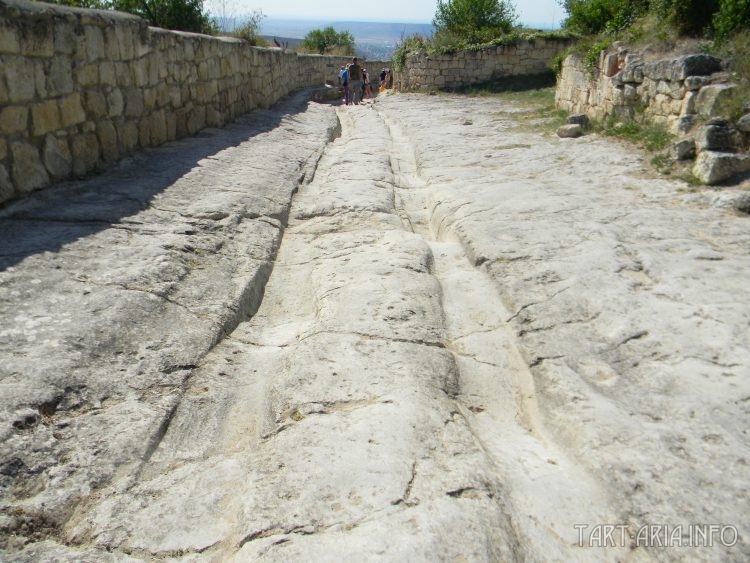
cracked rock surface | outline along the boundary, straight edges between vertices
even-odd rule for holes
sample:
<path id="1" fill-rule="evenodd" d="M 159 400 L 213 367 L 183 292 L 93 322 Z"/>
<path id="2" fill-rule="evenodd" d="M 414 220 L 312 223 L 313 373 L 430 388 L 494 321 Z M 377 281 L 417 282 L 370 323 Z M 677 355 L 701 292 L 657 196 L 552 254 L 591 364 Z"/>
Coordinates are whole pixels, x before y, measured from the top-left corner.
<path id="1" fill-rule="evenodd" d="M 567 140 L 539 133 L 523 107 L 504 101 L 443 96 L 390 95 L 360 106 L 333 108 L 309 103 L 300 95 L 232 125 L 140 155 L 104 176 L 51 189 L 0 210 L 0 551 L 17 560 L 428 561 L 667 560 L 685 557 L 684 548 L 652 548 L 629 541 L 601 547 L 580 546 L 577 526 L 720 524 L 738 528 L 737 544 L 689 550 L 690 558 L 739 560 L 750 557 L 748 505 L 749 305 L 745 279 L 750 263 L 748 218 L 731 207 L 741 192 L 682 192 L 679 183 L 643 176 L 641 156 L 594 136 Z"/>

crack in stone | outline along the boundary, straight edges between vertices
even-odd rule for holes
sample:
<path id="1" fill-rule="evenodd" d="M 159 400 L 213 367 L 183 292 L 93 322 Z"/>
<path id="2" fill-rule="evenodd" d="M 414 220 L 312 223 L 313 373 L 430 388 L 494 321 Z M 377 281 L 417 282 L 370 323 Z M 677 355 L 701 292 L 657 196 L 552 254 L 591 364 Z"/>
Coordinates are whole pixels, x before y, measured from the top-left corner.
<path id="1" fill-rule="evenodd" d="M 523 306 L 513 315 L 506 320 L 506 322 L 510 322 L 516 318 L 525 310 L 530 307 L 541 304 L 546 303 L 550 301 L 557 296 L 566 291 L 572 288 L 569 286 L 558 291 L 554 293 L 546 299 L 540 301 L 529 303 Z"/>
<path id="2" fill-rule="evenodd" d="M 581 319 L 574 319 L 546 326 L 528 329 L 522 329 L 516 334 L 521 337 L 527 334 L 548 331 L 562 326 L 576 324 L 583 324 L 591 322 L 597 319 L 601 313 L 597 313 L 590 317 Z"/>

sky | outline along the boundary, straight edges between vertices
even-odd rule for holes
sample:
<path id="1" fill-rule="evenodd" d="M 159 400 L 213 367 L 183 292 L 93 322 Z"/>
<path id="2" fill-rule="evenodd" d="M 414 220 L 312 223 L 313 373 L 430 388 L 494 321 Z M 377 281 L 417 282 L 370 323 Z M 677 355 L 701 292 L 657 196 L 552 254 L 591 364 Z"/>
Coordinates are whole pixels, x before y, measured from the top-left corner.
<path id="1" fill-rule="evenodd" d="M 266 16 L 275 18 L 279 17 L 307 19 L 333 19 L 340 21 L 432 22 L 438 0 L 256 0 L 205 0 L 205 5 L 214 15 L 221 15 L 223 9 L 227 15 L 242 15 L 260 8 Z M 557 27 L 565 13 L 556 0 L 515 0 L 514 3 L 522 23 L 545 24 L 546 27 Z"/>

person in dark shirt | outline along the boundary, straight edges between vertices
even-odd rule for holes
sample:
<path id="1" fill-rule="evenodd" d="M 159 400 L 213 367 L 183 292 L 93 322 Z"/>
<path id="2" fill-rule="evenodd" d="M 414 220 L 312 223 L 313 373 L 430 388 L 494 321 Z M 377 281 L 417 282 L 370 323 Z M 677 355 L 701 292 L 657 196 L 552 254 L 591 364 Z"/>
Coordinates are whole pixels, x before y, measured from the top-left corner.
<path id="1" fill-rule="evenodd" d="M 362 69 L 358 63 L 357 57 L 353 57 L 352 61 L 347 67 L 348 80 L 349 84 L 350 98 L 351 101 L 358 105 L 361 98 L 362 82 Z"/>

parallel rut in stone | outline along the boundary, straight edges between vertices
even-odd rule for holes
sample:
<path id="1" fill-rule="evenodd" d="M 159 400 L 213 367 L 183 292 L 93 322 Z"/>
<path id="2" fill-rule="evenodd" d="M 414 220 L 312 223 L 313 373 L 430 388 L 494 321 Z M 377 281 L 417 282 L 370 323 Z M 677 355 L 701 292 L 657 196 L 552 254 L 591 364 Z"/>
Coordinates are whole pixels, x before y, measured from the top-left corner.
<path id="1" fill-rule="evenodd" d="M 458 242 L 434 240 L 425 210 L 426 196 L 412 153 L 397 128 L 365 105 L 339 109 L 343 135 L 325 151 L 312 182 L 295 197 L 286 231 L 261 306 L 253 318 L 241 324 L 202 360 L 164 437 L 135 482 L 121 483 L 102 493 L 100 502 L 70 526 L 71 540 L 126 554 L 163 557 L 196 555 L 224 560 L 360 560 L 421 561 L 465 559 L 475 561 L 603 557 L 575 548 L 572 513 L 591 522 L 608 520 L 606 501 L 591 480 L 547 440 L 536 411 L 533 382 L 504 322 L 509 316 L 485 274 L 471 265 Z"/>

